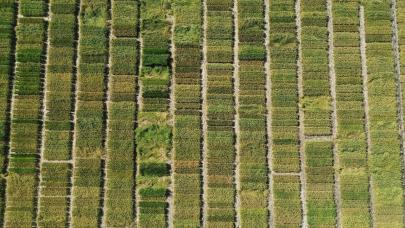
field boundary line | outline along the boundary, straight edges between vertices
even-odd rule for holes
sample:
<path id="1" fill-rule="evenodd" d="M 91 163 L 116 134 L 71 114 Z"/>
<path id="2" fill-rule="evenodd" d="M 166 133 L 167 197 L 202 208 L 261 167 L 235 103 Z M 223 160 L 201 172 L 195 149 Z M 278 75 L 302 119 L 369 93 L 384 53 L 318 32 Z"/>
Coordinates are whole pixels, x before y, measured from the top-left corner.
<path id="1" fill-rule="evenodd" d="M 340 178 L 338 172 L 340 165 L 337 148 L 337 124 L 338 126 L 337 117 L 337 112 L 336 77 L 335 67 L 334 50 L 334 37 L 333 16 L 332 7 L 333 9 L 333 4 L 332 0 L 327 0 L 328 26 L 328 44 L 329 74 L 330 92 L 331 96 L 332 112 L 332 137 L 331 135 L 333 146 L 333 154 L 334 188 L 333 192 L 335 205 L 336 209 L 336 227 L 341 228 L 341 222 L 340 220 L 341 216 L 341 205 L 340 201 L 341 197 L 340 190 Z"/>
<path id="2" fill-rule="evenodd" d="M 138 120 L 139 115 L 138 115 L 141 111 L 143 107 L 142 92 L 143 94 L 143 84 L 140 79 L 140 75 L 142 71 L 143 59 L 143 40 L 141 28 L 142 28 L 142 19 L 141 4 L 141 0 L 138 1 L 139 17 L 139 24 L 138 26 L 139 30 L 138 37 L 139 51 L 138 49 L 139 54 L 138 56 L 139 60 L 138 65 L 138 78 L 137 82 L 138 93 L 136 97 L 137 104 L 136 117 L 135 121 L 137 126 L 137 128 L 139 123 Z M 139 200 L 135 200 L 135 213 L 136 215 L 134 220 L 135 226 L 136 227 L 139 223 L 139 215 L 140 213 Z M 139 166 L 138 164 L 135 168 L 135 172 L 136 174 L 134 177 L 135 181 L 135 185 L 137 184 L 138 176 L 136 176 L 140 173 Z M 135 149 L 135 158 L 137 165 L 138 163 L 138 154 L 136 148 Z M 137 193 L 137 189 L 135 189 L 135 198 L 138 199 L 140 198 Z M 135 134 L 135 136 L 134 135 L 136 141 L 137 138 Z"/>
<path id="3" fill-rule="evenodd" d="M 241 205 L 240 198 L 240 193 L 241 189 L 240 182 L 240 126 L 239 119 L 240 121 L 239 110 L 240 109 L 239 102 L 239 90 L 240 86 L 239 73 L 239 25 L 238 0 L 233 0 L 233 58 L 234 56 L 233 63 L 233 91 L 235 115 L 234 116 L 234 133 L 235 141 L 234 147 L 235 153 L 234 168 L 234 176 L 233 178 L 235 190 L 234 195 L 235 224 L 235 227 L 240 227 L 241 223 L 240 219 L 241 215 L 240 209 Z"/>
<path id="4" fill-rule="evenodd" d="M 203 15 L 202 13 L 203 18 L 202 22 L 203 24 L 202 29 L 203 27 L 202 38 L 202 62 L 201 66 L 202 78 L 202 89 L 201 93 L 202 97 L 202 119 L 201 117 L 202 125 L 202 177 L 203 181 L 202 186 L 203 184 L 202 191 L 202 202 L 201 225 L 202 227 L 206 227 L 207 219 L 208 203 L 206 191 L 208 190 L 208 181 L 207 183 L 208 178 L 207 167 L 208 166 L 207 162 L 207 141 L 208 135 L 207 114 L 208 110 L 207 103 L 208 78 L 207 65 L 207 34 L 208 24 L 207 13 L 208 9 L 207 4 L 207 0 L 202 0 L 202 7 Z"/>
<path id="5" fill-rule="evenodd" d="M 305 157 L 304 147 L 305 145 L 304 122 L 304 114 L 301 102 L 303 97 L 303 89 L 302 54 L 301 31 L 301 0 L 296 0 L 295 6 L 297 34 L 298 50 L 297 67 L 298 85 L 299 104 L 298 102 L 299 122 L 299 143 L 300 165 L 300 174 L 301 188 L 300 192 L 302 207 L 302 227 L 307 228 L 308 226 L 307 218 L 306 195 Z"/>
<path id="6" fill-rule="evenodd" d="M 42 189 L 40 185 L 42 181 L 42 177 L 41 172 L 43 153 L 44 144 L 44 136 L 45 132 L 44 130 L 45 126 L 46 108 L 46 94 L 47 72 L 49 57 L 48 53 L 50 48 L 49 25 L 51 14 L 51 1 L 45 3 L 47 6 L 45 10 L 47 16 L 43 18 L 44 22 L 44 36 L 42 52 L 42 56 L 40 61 L 41 67 L 40 77 L 39 100 L 39 116 L 37 146 L 36 151 L 39 156 L 38 160 L 35 165 L 37 170 L 35 176 L 35 190 L 33 206 L 34 210 L 32 221 L 33 219 L 33 226 L 36 227 L 38 226 L 38 216 L 40 212 L 40 205 L 39 205 Z"/>
<path id="7" fill-rule="evenodd" d="M 70 117 L 70 122 L 71 124 L 69 136 L 71 141 L 69 142 L 70 148 L 69 152 L 70 160 L 68 161 L 70 165 L 69 168 L 70 170 L 69 175 L 70 182 L 68 188 L 67 197 L 68 201 L 67 204 L 67 208 L 66 225 L 70 225 L 71 214 L 70 213 L 71 203 L 71 199 L 73 196 L 73 172 L 74 168 L 73 149 L 73 141 L 75 137 L 75 121 L 76 93 L 78 70 L 78 59 L 79 55 L 78 51 L 79 37 L 79 29 L 80 25 L 79 24 L 80 8 L 81 0 L 75 0 L 75 18 L 74 35 L 73 39 L 74 43 L 73 54 L 74 61 L 72 62 L 73 66 L 72 77 L 72 82 L 70 94 L 71 98 Z"/>
<path id="8" fill-rule="evenodd" d="M 38 182 L 36 192 L 36 212 L 35 223 L 37 227 L 39 223 L 39 218 L 41 205 L 40 204 L 40 200 L 42 193 L 42 189 L 41 185 L 43 181 L 42 178 L 42 166 L 44 157 L 45 145 L 45 129 L 46 125 L 47 107 L 47 81 L 49 57 L 48 53 L 50 49 L 50 36 L 49 21 L 51 21 L 53 15 L 50 9 L 52 3 L 48 2 L 48 6 L 47 10 L 48 14 L 47 16 L 49 20 L 47 21 L 48 25 L 47 24 L 46 39 L 46 54 L 45 56 L 46 60 L 44 68 L 43 80 L 42 85 L 42 104 L 41 111 L 42 117 L 41 121 L 42 123 L 40 137 L 40 154 L 38 164 L 38 175 L 37 173 Z"/>
<path id="9" fill-rule="evenodd" d="M 170 118 L 169 121 L 171 125 L 173 133 L 175 126 L 175 85 L 176 63 L 176 48 L 174 39 L 174 35 L 176 23 L 176 19 L 174 15 L 171 15 L 169 19 L 170 19 L 171 25 L 170 31 L 171 31 L 170 51 L 171 59 L 171 70 L 170 85 L 169 114 Z M 174 224 L 174 193 L 174 161 L 175 145 L 173 137 L 172 138 L 170 156 L 170 158 L 168 162 L 170 166 L 170 182 L 168 188 L 170 192 L 169 196 L 167 197 L 168 207 L 167 222 L 168 228 L 173 228 Z"/>
<path id="10" fill-rule="evenodd" d="M 132 198 L 133 202 L 132 207 L 133 215 L 132 220 L 133 220 L 132 224 L 135 226 L 137 221 L 137 217 L 138 213 L 137 208 L 137 169 L 138 165 L 137 158 L 137 149 L 136 130 L 138 127 L 138 122 L 139 102 L 140 97 L 139 88 L 139 79 L 140 73 L 141 55 L 140 28 L 141 23 L 140 10 L 140 6 L 141 4 L 139 0 L 136 0 L 137 20 L 135 27 L 136 31 L 137 31 L 135 41 L 136 39 L 136 58 L 135 69 L 134 84 L 135 90 L 134 92 L 135 110 L 133 118 L 133 128 L 134 134 L 132 139 L 134 143 L 133 154 L 133 179 L 132 194 L 133 194 Z"/>
<path id="11" fill-rule="evenodd" d="M 270 16 L 269 18 L 270 9 L 269 0 L 263 0 L 264 4 L 264 9 L 265 31 L 265 38 L 266 60 L 265 65 L 266 87 L 266 108 L 267 112 L 266 118 L 267 148 L 267 157 L 268 179 L 268 200 L 267 204 L 268 210 L 268 223 L 269 227 L 274 227 L 273 217 L 274 215 L 274 201 L 272 191 L 273 193 L 273 189 L 272 174 L 273 174 L 272 165 L 272 108 L 271 110 L 272 104 L 272 98 L 271 93 L 272 93 L 271 70 L 271 65 L 270 42 Z"/>
<path id="12" fill-rule="evenodd" d="M 113 76 L 110 70 L 112 64 L 112 60 L 111 49 L 113 36 L 112 29 L 112 24 L 113 0 L 108 0 L 107 3 L 108 8 L 107 19 L 108 23 L 107 24 L 107 33 L 108 39 L 107 50 L 106 54 L 109 55 L 107 59 L 108 63 L 106 67 L 105 79 L 104 104 L 104 132 L 103 136 L 104 144 L 103 142 L 104 150 L 104 154 L 101 159 L 105 161 L 101 163 L 101 169 L 102 185 L 100 201 L 101 217 L 101 227 L 107 227 L 107 220 L 106 216 L 108 208 L 107 207 L 106 202 L 108 187 L 107 188 L 108 176 L 108 172 L 107 165 L 109 162 L 109 151 L 108 140 L 110 136 L 109 132 L 110 120 L 109 115 L 110 111 L 111 95 L 111 89 L 112 83 L 110 79 Z"/>
<path id="13" fill-rule="evenodd" d="M 398 120 L 400 140 L 400 156 L 402 156 L 402 181 L 403 199 L 405 199 L 405 158 L 404 143 L 405 139 L 404 130 L 404 108 L 402 98 L 403 100 L 403 95 L 401 81 L 401 66 L 400 57 L 399 38 L 398 33 L 397 10 L 397 0 L 391 0 L 391 5 L 392 27 L 393 33 L 392 38 L 392 42 L 394 54 L 394 60 L 396 80 L 397 92 L 397 103 L 398 111 L 397 109 L 398 116 Z M 402 206 L 405 212 L 405 201 Z M 403 214 L 403 222 L 405 225 L 405 217 Z"/>
<path id="14" fill-rule="evenodd" d="M 72 228 L 73 214 L 74 190 L 75 185 L 74 184 L 74 180 L 76 161 L 76 153 L 77 133 L 76 128 L 77 124 L 78 98 L 79 85 L 78 81 L 80 60 L 79 47 L 80 49 L 80 24 L 81 20 L 80 18 L 82 7 L 81 0 L 75 0 L 78 5 L 77 13 L 75 22 L 76 24 L 76 28 L 75 35 L 77 39 L 76 46 L 75 50 L 76 58 L 75 64 L 76 70 L 73 87 L 72 89 L 74 93 L 74 101 L 71 103 L 74 103 L 73 108 L 73 113 L 72 118 L 73 116 L 72 143 L 71 155 L 72 163 L 72 168 L 70 180 L 71 186 L 69 197 L 69 201 L 68 206 L 69 206 L 68 217 L 68 227 Z"/>
<path id="15" fill-rule="evenodd" d="M 361 65 L 362 67 L 361 72 L 363 80 L 363 90 L 365 118 L 365 124 L 364 126 L 366 134 L 367 144 L 366 154 L 367 164 L 367 171 L 369 186 L 368 185 L 369 193 L 369 210 L 372 227 L 374 228 L 376 227 L 375 220 L 374 202 L 373 198 L 374 198 L 372 186 L 372 178 L 370 174 L 368 165 L 368 161 L 371 151 L 371 137 L 369 129 L 369 115 L 368 92 L 368 74 L 367 65 L 366 48 L 365 19 L 364 10 L 364 6 L 360 4 L 359 12 L 360 26 L 359 30 L 360 38 L 360 43 Z"/>

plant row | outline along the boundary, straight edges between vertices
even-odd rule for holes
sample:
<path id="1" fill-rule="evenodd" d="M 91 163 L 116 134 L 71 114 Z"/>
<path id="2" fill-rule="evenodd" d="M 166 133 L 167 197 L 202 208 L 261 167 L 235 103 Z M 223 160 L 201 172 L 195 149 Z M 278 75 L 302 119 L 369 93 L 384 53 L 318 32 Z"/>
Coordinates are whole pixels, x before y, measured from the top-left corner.
<path id="1" fill-rule="evenodd" d="M 46 47 L 45 43 L 46 39 L 46 23 L 42 17 L 32 18 L 30 14 L 20 10 L 20 15 L 25 16 L 18 19 L 16 29 L 16 64 L 13 94 L 11 122 L 9 163 L 8 172 L 6 194 L 7 196 L 5 218 L 5 226 L 10 227 L 29 227 L 35 224 L 33 220 L 36 216 L 36 199 L 38 180 L 38 172 L 37 168 L 39 155 L 40 141 L 42 94 L 42 86 L 43 72 L 42 65 L 45 61 Z M 47 10 L 43 9 L 35 16 L 45 16 Z M 19 5 L 21 10 L 29 6 L 22 1 Z"/>
<path id="2" fill-rule="evenodd" d="M 299 175 L 273 175 L 273 189 L 272 187 L 274 203 L 273 208 L 274 212 L 273 216 L 274 216 L 273 224 L 277 227 L 300 227 L 302 224 L 302 211 L 300 194 L 301 186 L 300 179 Z"/>
<path id="3" fill-rule="evenodd" d="M 331 102 L 329 81 L 328 54 L 328 33 L 327 26 L 328 20 L 326 6 L 327 0 L 301 0 L 301 24 L 302 28 L 301 35 L 302 57 L 303 96 L 301 102 L 304 113 L 304 131 L 305 135 L 331 135 Z"/>
<path id="4" fill-rule="evenodd" d="M 299 172 L 300 168 L 298 129 L 298 108 L 297 63 L 298 50 L 297 41 L 296 26 L 295 1 L 291 0 L 289 1 L 275 0 L 270 2 L 270 9 L 269 22 L 271 31 L 269 35 L 270 41 L 270 64 L 271 86 L 271 114 L 272 118 L 271 122 L 272 134 L 272 169 L 276 172 L 282 173 L 285 172 Z"/>
<path id="5" fill-rule="evenodd" d="M 404 108 L 405 100 L 405 79 L 404 81 L 405 75 L 405 54 L 404 56 L 405 50 L 405 2 L 403 1 L 396 1 L 396 6 L 397 28 L 398 36 L 399 54 L 400 60 L 399 64 L 400 76 L 399 74 L 400 80 L 400 81 L 396 83 L 400 83 L 402 95 L 402 110 L 403 114 L 402 119 L 403 119 L 402 124 L 403 129 L 405 126 L 404 120 L 405 120 Z M 401 154 L 403 162 L 402 165 L 403 172 L 404 172 L 405 162 L 405 154 L 403 153 Z M 403 176 L 403 182 L 405 181 Z"/>
<path id="6" fill-rule="evenodd" d="M 201 209 L 202 205 L 201 200 L 202 187 L 201 176 L 201 140 L 202 136 L 201 131 L 201 75 L 200 71 L 201 67 L 201 42 L 202 28 L 201 1 L 197 0 L 175 0 L 173 6 L 175 20 L 174 37 L 174 43 L 176 51 L 174 59 L 175 63 L 174 75 L 175 77 L 174 94 L 175 110 L 173 135 L 174 161 L 173 159 L 174 183 L 174 227 L 200 227 Z"/>
<path id="7" fill-rule="evenodd" d="M 405 86 L 405 80 L 403 80 L 405 73 L 405 58 L 403 53 L 405 52 L 405 2 L 403 1 L 396 1 L 396 11 L 398 35 L 398 40 L 400 59 L 400 64 L 399 62 L 400 70 L 400 74 L 401 82 L 400 80 L 402 92 L 402 104 L 404 104 L 405 100 L 404 90 Z M 404 115 L 403 118 L 405 117 Z"/>
<path id="8" fill-rule="evenodd" d="M 73 181 L 72 219 L 71 224 L 76 227 L 95 227 L 99 223 L 100 207 L 101 201 L 100 197 L 102 189 L 102 158 L 105 154 L 104 141 L 104 137 L 105 131 L 104 127 L 105 109 L 104 105 L 106 82 L 105 84 L 107 56 L 107 27 L 106 23 L 107 19 L 108 6 L 107 1 L 101 0 L 92 1 L 88 0 L 83 0 L 80 5 L 78 59 L 79 57 L 76 87 L 75 133 L 73 153 L 74 162 Z"/>
<path id="9" fill-rule="evenodd" d="M 141 21 L 142 54 L 141 59 L 142 64 L 140 75 L 141 101 L 140 110 L 137 117 L 138 125 L 136 132 L 137 156 L 137 204 L 138 210 L 137 219 L 139 227 L 164 227 L 167 222 L 167 207 L 168 209 L 167 197 L 169 193 L 168 189 L 170 181 L 170 167 L 168 163 L 171 148 L 172 128 L 169 123 L 170 71 L 170 23 L 167 19 L 170 12 L 170 3 L 165 1 L 153 0 L 152 1 L 142 2 L 140 15 Z"/>
<path id="10" fill-rule="evenodd" d="M 298 133 L 298 90 L 297 60 L 298 54 L 295 1 L 291 0 L 287 1 L 278 0 L 270 1 L 269 17 L 270 29 L 269 39 L 270 51 L 271 98 L 271 112 L 272 120 L 271 124 L 272 134 L 272 170 L 279 173 L 300 172 L 299 136 Z M 274 212 L 273 218 L 275 226 L 300 226 L 302 219 L 300 193 L 300 187 L 301 185 L 299 176 L 283 176 L 273 175 L 273 190 Z"/>
<path id="11" fill-rule="evenodd" d="M 336 206 L 334 196 L 334 170 L 333 147 L 333 143 L 330 141 L 320 141 L 316 142 L 305 142 L 305 163 L 306 185 L 306 201 L 308 224 L 311 227 L 318 227 L 323 226 L 330 227 L 334 227 L 336 222 Z"/>
<path id="12" fill-rule="evenodd" d="M 238 55 L 239 61 L 239 74 L 235 77 L 239 77 L 239 116 L 240 166 L 239 170 L 240 180 L 240 216 L 241 226 L 245 227 L 267 227 L 268 221 L 267 198 L 268 200 L 268 177 L 266 137 L 266 87 L 266 78 L 264 64 L 266 60 L 266 49 L 264 45 L 264 2 L 261 0 L 239 0 L 238 5 L 239 51 Z"/>
<path id="13" fill-rule="evenodd" d="M 206 220 L 206 225 L 210 227 L 233 227 L 235 214 L 234 201 L 235 195 L 234 176 L 235 144 L 234 121 L 234 117 L 235 113 L 233 91 L 233 33 L 234 35 L 232 10 L 233 6 L 233 1 L 229 0 L 223 1 L 215 0 L 217 1 L 207 1 L 207 29 L 206 34 L 207 56 L 207 93 L 206 97 L 207 111 L 207 136 L 206 140 L 207 150 L 206 152 L 207 170 L 206 184 L 207 188 L 205 191 L 207 201 Z"/>
<path id="14" fill-rule="evenodd" d="M 45 113 L 43 155 L 41 159 L 49 161 L 55 160 L 66 161 L 71 158 L 72 122 L 72 102 L 74 94 L 72 90 L 72 86 L 74 74 L 75 43 L 76 23 L 76 2 L 71 0 L 62 5 L 57 1 L 50 1 L 50 18 L 48 30 L 48 59 L 46 69 L 44 92 Z M 69 183 L 69 178 L 68 174 L 71 173 L 69 164 L 50 164 L 42 162 L 40 174 L 42 180 L 40 183 L 41 193 L 39 201 L 39 208 L 38 221 L 40 226 L 64 226 L 67 220 Z M 63 11 L 58 10 L 63 7 Z"/>
<path id="15" fill-rule="evenodd" d="M 397 97 L 396 88 L 397 84 L 394 66 L 392 39 L 392 28 L 391 1 L 386 0 L 380 1 L 375 1 L 369 0 L 364 2 L 365 16 L 365 27 L 366 53 L 368 76 L 367 89 L 368 87 L 368 102 L 370 141 L 370 154 L 368 163 L 372 180 L 370 188 L 373 194 L 372 198 L 373 202 L 374 220 L 375 225 L 379 227 L 404 227 L 404 212 L 403 208 L 404 202 L 401 175 L 402 160 L 400 150 L 400 143 L 398 131 L 399 128 L 397 120 Z"/>
<path id="16" fill-rule="evenodd" d="M 130 226 L 133 221 L 134 215 L 134 192 L 133 192 L 135 181 L 134 171 L 135 139 L 135 133 L 134 128 L 135 124 L 136 100 L 135 86 L 136 65 L 138 61 L 138 43 L 136 40 L 137 36 L 138 16 L 138 1 L 114 0 L 112 3 L 112 33 L 113 37 L 110 44 L 110 67 L 109 84 L 108 88 L 109 98 L 107 102 L 108 110 L 107 141 L 106 178 L 105 209 L 104 214 L 107 227 L 123 227 Z"/>
<path id="17" fill-rule="evenodd" d="M 6 155 L 8 151 L 9 127 L 9 119 L 10 115 L 9 108 L 11 91 L 9 87 L 13 73 L 14 50 L 13 43 L 14 45 L 13 39 L 15 38 L 14 31 L 16 12 L 14 0 L 2 0 L 0 3 L 0 71 L 0 145 L 0 162 L 1 170 L 0 172 L 3 176 L 6 172 Z M 0 179 L 0 221 L 3 222 L 5 198 L 5 179 Z"/>
<path id="18" fill-rule="evenodd" d="M 361 59 L 360 52 L 359 13 L 359 4 L 356 0 L 343 2 L 338 0 L 334 0 L 332 8 L 333 20 L 334 52 L 336 88 L 337 139 L 336 144 L 338 162 L 335 167 L 340 168 L 338 174 L 340 194 L 340 221 L 343 227 L 367 227 L 371 221 L 371 216 L 369 212 L 369 174 L 367 166 L 367 144 L 365 128 L 365 117 L 363 85 Z"/>

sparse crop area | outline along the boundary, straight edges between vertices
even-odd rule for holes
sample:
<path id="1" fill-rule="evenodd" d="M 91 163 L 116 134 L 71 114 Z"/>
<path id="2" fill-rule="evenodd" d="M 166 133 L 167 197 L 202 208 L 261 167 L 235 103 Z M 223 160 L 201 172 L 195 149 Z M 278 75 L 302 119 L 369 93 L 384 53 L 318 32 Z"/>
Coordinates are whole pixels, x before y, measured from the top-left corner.
<path id="1" fill-rule="evenodd" d="M 158 228 L 163 227 L 256 228 L 269 227 L 404 228 L 405 221 L 405 0 L 48 0 L 0 0 L 0 228 L 53 227 L 107 228 L 118 227 Z"/>

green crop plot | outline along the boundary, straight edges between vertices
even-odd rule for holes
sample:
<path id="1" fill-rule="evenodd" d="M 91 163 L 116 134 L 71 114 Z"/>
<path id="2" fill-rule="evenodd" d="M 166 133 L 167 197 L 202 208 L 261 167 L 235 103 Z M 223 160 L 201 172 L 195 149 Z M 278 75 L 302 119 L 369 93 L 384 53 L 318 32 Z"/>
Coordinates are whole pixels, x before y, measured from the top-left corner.
<path id="1" fill-rule="evenodd" d="M 0 227 L 21 228 L 42 227 L 95 228 L 99 227 L 180 228 L 202 227 L 213 228 L 258 228 L 339 227 L 346 228 L 401 228 L 405 226 L 405 0 L 19 0 L 0 0 Z"/>

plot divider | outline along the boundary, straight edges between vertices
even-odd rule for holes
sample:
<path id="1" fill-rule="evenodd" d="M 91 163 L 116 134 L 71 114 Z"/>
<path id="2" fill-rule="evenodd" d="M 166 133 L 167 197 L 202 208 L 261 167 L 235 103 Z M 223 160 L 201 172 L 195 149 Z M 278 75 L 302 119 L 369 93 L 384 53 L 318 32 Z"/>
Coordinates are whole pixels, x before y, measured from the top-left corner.
<path id="1" fill-rule="evenodd" d="M 105 71 L 105 86 L 103 107 L 104 111 L 104 125 L 103 127 L 104 131 L 103 137 L 104 153 L 101 164 L 101 187 L 102 189 L 100 193 L 100 217 L 101 227 L 106 227 L 107 225 L 106 217 L 107 211 L 106 199 L 107 195 L 106 195 L 108 179 L 108 172 L 107 168 L 108 158 L 108 149 L 109 129 L 110 123 L 109 118 L 110 108 L 108 104 L 111 102 L 111 90 L 112 84 L 111 80 L 112 72 L 111 74 L 112 58 L 111 49 L 113 36 L 112 29 L 112 0 L 108 0 L 108 8 L 107 13 L 108 15 L 107 20 L 108 24 L 107 29 L 107 56 L 107 60 L 108 62 Z"/>
<path id="2" fill-rule="evenodd" d="M 50 49 L 50 36 L 49 21 L 52 19 L 51 4 L 49 1 L 47 7 L 47 18 L 48 18 L 47 22 L 46 41 L 46 54 L 44 55 L 46 59 L 45 62 L 42 86 L 42 95 L 41 114 L 42 112 L 41 121 L 42 123 L 40 129 L 40 145 L 39 143 L 40 148 L 40 152 L 38 166 L 38 182 L 36 192 L 36 208 L 35 223 L 37 227 L 39 223 L 39 216 L 41 207 L 40 202 L 40 198 L 42 194 L 42 190 L 41 183 L 43 182 L 42 175 L 41 171 L 44 157 L 45 143 L 45 127 L 46 121 L 47 105 L 47 96 L 46 94 L 48 69 L 49 57 L 48 53 Z"/>
<path id="3" fill-rule="evenodd" d="M 266 54 L 265 71 L 266 83 L 265 87 L 266 93 L 266 134 L 267 146 L 266 150 L 268 178 L 268 187 L 269 191 L 268 196 L 268 225 L 270 227 L 274 227 L 273 219 L 274 215 L 273 183 L 272 177 L 273 173 L 273 169 L 272 165 L 273 161 L 272 156 L 272 113 L 271 109 L 272 105 L 272 98 L 271 67 L 270 41 L 270 33 L 271 27 L 269 15 L 270 11 L 269 0 L 263 0 L 264 6 L 265 33 L 265 44 Z"/>
<path id="4" fill-rule="evenodd" d="M 202 5 L 203 17 L 202 24 L 203 22 L 202 30 L 203 28 L 202 37 L 203 35 L 202 42 L 202 62 L 201 66 L 202 78 L 201 82 L 202 86 L 202 92 L 201 90 L 202 100 L 202 115 L 201 119 L 202 129 L 202 186 L 202 204 L 201 223 L 201 227 L 206 227 L 207 222 L 208 206 L 207 192 L 208 188 L 208 175 L 207 170 L 208 166 L 207 153 L 207 137 L 208 139 L 207 133 L 208 129 L 207 118 L 208 107 L 207 106 L 207 90 L 208 86 L 207 59 L 207 31 L 208 27 L 207 12 L 208 11 L 207 4 L 207 0 L 202 0 Z"/>
<path id="5" fill-rule="evenodd" d="M 365 20 L 364 10 L 364 6 L 360 5 L 359 9 L 360 29 L 359 27 L 360 41 L 360 50 L 362 67 L 361 71 L 363 80 L 363 89 L 365 117 L 365 126 L 364 126 L 366 134 L 367 144 L 366 148 L 367 148 L 366 158 L 368 162 L 370 157 L 371 151 L 371 139 L 369 123 L 370 122 L 369 117 L 368 89 L 367 85 L 368 81 L 367 61 L 366 48 Z M 369 183 L 368 190 L 369 188 L 369 210 L 371 218 L 371 223 L 373 228 L 376 227 L 375 221 L 374 200 L 373 201 L 374 196 L 373 192 L 372 185 L 373 180 L 370 174 L 369 175 L 368 179 Z M 367 169 L 369 174 L 369 168 L 367 163 Z"/>
<path id="6" fill-rule="evenodd" d="M 403 94 L 403 90 L 401 82 L 401 65 L 399 45 L 398 25 L 397 16 L 397 0 L 391 0 L 392 29 L 393 31 L 392 42 L 394 54 L 395 73 L 396 77 L 397 95 L 398 116 L 398 120 L 400 140 L 400 151 L 403 162 L 402 163 L 402 175 L 403 189 L 405 190 L 405 148 L 404 141 L 405 143 L 404 122 L 404 115 Z M 405 225 L 405 216 L 403 216 L 403 221 Z M 405 201 L 404 203 L 404 212 L 405 210 Z M 403 197 L 405 200 L 405 192 Z"/>
<path id="7" fill-rule="evenodd" d="M 176 48 L 175 44 L 174 37 L 176 23 L 176 19 L 173 14 L 170 17 L 171 24 L 170 30 L 171 34 L 170 39 L 170 45 L 171 67 L 170 65 L 171 71 L 171 76 L 169 89 L 170 93 L 169 106 L 169 121 L 174 129 L 175 124 L 175 90 L 176 80 L 175 82 L 176 68 Z M 169 195 L 167 198 L 168 206 L 167 211 L 168 209 L 167 218 L 167 225 L 169 228 L 173 228 L 174 224 L 173 225 L 174 219 L 174 192 L 175 194 L 174 187 L 174 159 L 175 143 L 173 143 L 173 137 L 172 139 L 172 145 L 170 151 L 170 160 L 168 161 L 170 166 L 170 181 L 168 189 L 169 189 Z"/>
<path id="8" fill-rule="evenodd" d="M 235 211 L 235 226 L 240 227 L 241 223 L 240 219 L 241 215 L 240 206 L 241 208 L 240 195 L 240 191 L 241 189 L 240 182 L 240 132 L 239 101 L 239 85 L 240 87 L 239 75 L 239 28 L 238 0 L 233 0 L 233 30 L 234 28 L 233 53 L 234 61 L 233 65 L 234 69 L 233 74 L 233 92 L 235 108 L 234 122 L 235 140 L 234 144 L 235 148 L 234 173 L 234 185 L 235 191 L 234 195 Z"/>
<path id="9" fill-rule="evenodd" d="M 70 179 L 71 186 L 70 191 L 68 196 L 69 200 L 68 205 L 69 205 L 68 218 L 68 227 L 72 227 L 73 213 L 73 204 L 74 198 L 73 194 L 74 190 L 74 178 L 76 162 L 75 150 L 76 146 L 77 130 L 76 132 L 77 120 L 78 97 L 79 85 L 78 81 L 79 69 L 80 57 L 79 53 L 80 39 L 80 24 L 81 4 L 81 0 L 76 0 L 77 5 L 76 12 L 75 25 L 76 23 L 75 34 L 76 41 L 75 44 L 75 60 L 74 62 L 75 66 L 75 70 L 73 78 L 72 92 L 73 96 L 72 103 L 72 111 L 73 109 L 72 118 L 72 131 L 71 158 L 72 162 L 71 169 L 72 169 Z"/>
<path id="10" fill-rule="evenodd" d="M 141 51 L 142 53 L 141 46 L 141 29 L 140 12 L 141 4 L 140 0 L 136 0 L 137 20 L 136 26 L 135 31 L 136 29 L 136 56 L 135 75 L 134 79 L 135 87 L 135 91 L 134 95 L 135 105 L 134 120 L 133 129 L 134 133 L 138 127 L 138 112 L 140 109 L 141 95 L 140 90 L 139 80 L 141 64 Z M 133 174 L 134 179 L 133 184 L 132 190 L 133 198 L 133 224 L 137 224 L 137 217 L 138 213 L 137 208 L 137 181 L 136 181 L 138 170 L 137 171 L 138 166 L 137 157 L 137 142 L 134 134 L 133 163 L 134 163 Z"/>
<path id="11" fill-rule="evenodd" d="M 303 77 L 302 55 L 301 32 L 301 0 L 296 0 L 295 8 L 296 16 L 297 37 L 298 43 L 298 50 L 297 67 L 298 83 L 299 109 L 298 107 L 299 117 L 299 143 L 300 165 L 300 173 L 301 189 L 300 193 L 302 206 L 302 227 L 308 227 L 307 215 L 306 196 L 306 185 L 305 162 L 305 158 L 304 145 L 305 141 L 304 126 L 304 113 L 302 105 L 303 93 Z"/>
<path id="12" fill-rule="evenodd" d="M 332 11 L 333 5 L 332 0 L 327 0 L 328 26 L 328 48 L 329 76 L 331 100 L 332 110 L 331 118 L 332 122 L 332 134 L 331 139 L 333 147 L 333 156 L 334 178 L 334 188 L 333 192 L 336 209 L 336 227 L 341 227 L 341 220 L 340 222 L 341 215 L 340 198 L 341 200 L 340 187 L 340 180 L 339 175 L 337 171 L 340 165 L 339 160 L 336 143 L 337 143 L 337 119 L 336 86 L 336 74 L 335 70 L 334 49 L 334 36 L 333 19 L 333 15 Z"/>
<path id="13" fill-rule="evenodd" d="M 34 203 L 33 224 L 34 228 L 38 226 L 38 222 L 37 217 L 40 211 L 39 204 L 39 200 L 41 192 L 40 184 L 41 180 L 41 170 L 43 154 L 44 129 L 45 125 L 44 119 L 46 115 L 46 103 L 45 99 L 46 95 L 46 82 L 47 66 L 49 59 L 48 53 L 50 45 L 49 34 L 49 20 L 51 12 L 50 11 L 50 1 L 46 0 L 45 1 L 47 5 L 46 10 L 46 17 L 44 17 L 44 30 L 43 55 L 41 59 L 40 88 L 39 90 L 40 104 L 39 120 L 37 144 L 37 150 L 39 153 L 39 157 L 37 158 L 36 165 L 35 186 Z"/>

